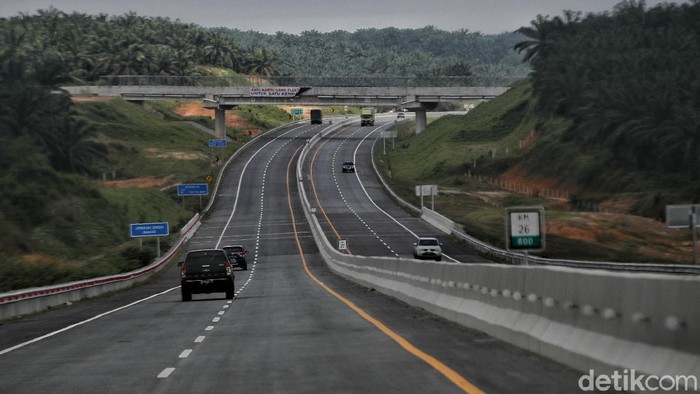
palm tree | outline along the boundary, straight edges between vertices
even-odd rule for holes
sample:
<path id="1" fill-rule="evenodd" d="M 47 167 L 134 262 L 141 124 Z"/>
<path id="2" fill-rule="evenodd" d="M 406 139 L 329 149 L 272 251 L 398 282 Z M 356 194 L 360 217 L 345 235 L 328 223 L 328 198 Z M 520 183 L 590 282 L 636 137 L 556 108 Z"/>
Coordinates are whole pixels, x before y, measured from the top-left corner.
<path id="1" fill-rule="evenodd" d="M 264 48 L 255 48 L 252 52 L 249 62 L 245 71 L 249 74 L 257 75 L 266 77 L 278 75 L 279 63 L 275 55 Z"/>
<path id="2" fill-rule="evenodd" d="M 236 54 L 235 47 L 231 39 L 223 34 L 217 33 L 210 36 L 209 45 L 205 46 L 204 51 L 205 61 L 210 64 L 220 66 L 232 68 L 236 62 Z"/>
<path id="3" fill-rule="evenodd" d="M 89 173 L 93 159 L 106 154 L 107 150 L 106 146 L 93 138 L 96 134 L 95 129 L 91 127 L 83 120 L 65 116 L 56 124 L 52 131 L 51 139 L 51 143 L 48 147 L 50 160 L 53 167 L 60 171 L 67 171 L 79 173 Z"/>
<path id="4" fill-rule="evenodd" d="M 528 62 L 533 65 L 542 57 L 546 54 L 546 47 L 551 34 L 562 26 L 562 21 L 558 16 L 551 20 L 548 15 L 543 17 L 540 13 L 531 23 L 531 27 L 522 27 L 516 31 L 522 34 L 529 38 L 529 40 L 519 42 L 514 47 L 519 53 L 525 51 L 523 62 Z"/>

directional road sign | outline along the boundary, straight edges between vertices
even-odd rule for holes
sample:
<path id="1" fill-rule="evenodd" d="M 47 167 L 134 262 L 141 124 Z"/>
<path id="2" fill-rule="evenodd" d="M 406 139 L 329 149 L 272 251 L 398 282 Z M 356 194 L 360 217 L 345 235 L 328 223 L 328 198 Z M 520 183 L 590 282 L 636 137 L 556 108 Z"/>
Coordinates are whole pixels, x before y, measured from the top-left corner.
<path id="1" fill-rule="evenodd" d="M 181 184 L 177 185 L 177 196 L 204 196 L 208 195 L 208 183 L 197 183 L 195 184 Z"/>
<path id="2" fill-rule="evenodd" d="M 219 147 L 223 148 L 227 146 L 227 140 L 225 139 L 210 139 L 208 142 L 208 146 L 211 148 L 215 148 Z"/>
<path id="3" fill-rule="evenodd" d="M 165 236 L 169 235 L 169 226 L 168 222 L 158 222 L 154 223 L 136 223 L 130 225 L 130 237 L 146 237 L 161 236 Z"/>

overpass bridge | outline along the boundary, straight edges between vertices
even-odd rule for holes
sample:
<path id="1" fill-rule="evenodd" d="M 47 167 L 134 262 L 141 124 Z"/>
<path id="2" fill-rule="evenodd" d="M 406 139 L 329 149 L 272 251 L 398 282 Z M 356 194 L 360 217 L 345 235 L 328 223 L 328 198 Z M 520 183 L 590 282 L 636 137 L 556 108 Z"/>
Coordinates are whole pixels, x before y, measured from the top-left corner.
<path id="1" fill-rule="evenodd" d="M 215 110 L 215 128 L 217 136 L 222 139 L 225 135 L 225 111 L 240 105 L 295 105 L 316 106 L 337 105 L 360 106 L 389 106 L 415 112 L 417 133 L 423 132 L 427 125 L 426 112 L 435 108 L 439 102 L 469 99 L 491 99 L 507 91 L 508 86 L 478 86 L 486 84 L 469 77 L 388 77 L 384 76 L 358 77 L 274 77 L 264 78 L 256 76 L 214 77 L 188 76 L 184 77 L 162 76 L 113 76 L 102 78 L 96 86 L 68 86 L 63 88 L 72 95 L 118 96 L 131 101 L 166 100 L 201 100 L 204 108 Z M 509 84 L 520 78 L 512 78 Z"/>

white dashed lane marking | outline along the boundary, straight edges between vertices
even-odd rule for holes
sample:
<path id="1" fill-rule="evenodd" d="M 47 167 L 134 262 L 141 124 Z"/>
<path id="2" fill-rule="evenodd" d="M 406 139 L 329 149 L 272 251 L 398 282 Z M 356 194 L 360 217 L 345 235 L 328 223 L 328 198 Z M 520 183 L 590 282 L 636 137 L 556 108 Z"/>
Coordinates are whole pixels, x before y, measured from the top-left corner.
<path id="1" fill-rule="evenodd" d="M 159 378 L 166 378 L 170 376 L 175 369 L 176 368 L 165 368 L 164 370 L 160 372 L 157 376 Z"/>
<path id="2" fill-rule="evenodd" d="M 246 288 L 253 278 L 259 255 L 265 196 L 265 184 L 268 169 L 273 160 L 280 151 L 288 144 L 300 136 L 295 136 L 279 147 L 271 157 L 267 163 L 263 172 L 260 205 L 260 216 L 257 225 L 257 231 L 255 237 L 255 250 L 254 257 L 247 280 L 234 294 L 234 299 Z M 240 187 L 240 179 L 239 181 L 239 187 L 233 209 L 227 223 L 218 239 L 217 249 L 221 243 L 225 232 L 231 222 L 237 206 Z M 221 318 L 225 313 L 225 309 L 230 308 L 230 304 L 232 304 L 232 300 L 228 300 L 223 307 L 224 310 L 218 311 L 218 316 L 213 318 L 211 322 L 216 323 L 220 322 Z M 171 375 L 176 368 L 165 368 L 158 376 L 158 378 L 166 378 Z M 184 349 L 179 356 L 180 359 L 187 358 L 193 351 L 193 349 Z M 204 336 L 199 336 L 193 341 L 196 343 L 202 343 L 206 337 Z M 245 170 L 252 159 L 258 153 L 257 152 L 249 160 L 244 167 L 241 179 Z M 210 325 L 205 328 L 205 331 L 212 331 L 216 326 Z M 261 148 L 258 152 L 271 143 L 270 141 Z M 285 132 L 283 135 L 289 134 Z"/>

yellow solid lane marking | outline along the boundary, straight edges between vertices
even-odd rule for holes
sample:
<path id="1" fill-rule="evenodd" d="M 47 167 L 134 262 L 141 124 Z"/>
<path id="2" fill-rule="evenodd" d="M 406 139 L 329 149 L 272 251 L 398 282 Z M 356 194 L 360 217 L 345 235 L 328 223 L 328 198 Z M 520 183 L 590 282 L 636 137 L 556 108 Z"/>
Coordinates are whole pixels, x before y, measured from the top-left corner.
<path id="1" fill-rule="evenodd" d="M 312 274 L 308 267 L 298 233 L 297 228 L 294 211 L 292 206 L 290 184 L 290 169 L 294 158 L 301 148 L 300 146 L 292 156 L 288 164 L 286 177 L 288 202 L 298 252 L 303 264 L 303 267 L 308 276 L 321 287 L 357 313 L 363 318 L 374 325 L 386 335 L 397 343 L 407 351 L 428 364 L 446 377 L 458 387 L 468 393 L 479 394 L 485 393 L 455 371 L 437 359 L 414 346 L 404 338 L 378 320 L 373 317 L 350 301 L 327 286 Z"/>

